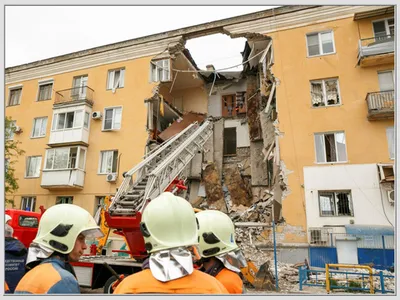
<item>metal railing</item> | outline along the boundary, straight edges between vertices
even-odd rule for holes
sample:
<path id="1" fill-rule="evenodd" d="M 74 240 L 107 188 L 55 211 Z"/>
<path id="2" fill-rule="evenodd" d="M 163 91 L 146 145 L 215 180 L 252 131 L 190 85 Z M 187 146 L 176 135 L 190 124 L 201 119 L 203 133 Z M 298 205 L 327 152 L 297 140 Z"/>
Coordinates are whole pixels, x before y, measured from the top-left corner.
<path id="1" fill-rule="evenodd" d="M 384 112 L 393 111 L 394 113 L 394 89 L 389 91 L 372 92 L 367 94 L 366 99 L 368 106 L 368 110 L 371 111 L 386 111 Z"/>
<path id="2" fill-rule="evenodd" d="M 381 35 L 383 36 L 378 36 L 370 38 L 360 39 L 359 42 L 359 54 L 358 52 L 359 59 L 364 58 L 362 57 L 377 55 L 394 52 L 394 36 L 390 35 Z"/>
<path id="3" fill-rule="evenodd" d="M 384 275 L 383 270 L 373 274 L 372 269 L 368 266 L 356 265 L 326 264 L 325 270 L 321 268 L 319 269 L 313 268 L 308 270 L 306 265 L 299 268 L 299 290 L 302 291 L 304 286 L 311 286 L 325 288 L 328 294 L 334 289 L 352 292 L 357 291 L 363 291 L 371 293 L 380 293 L 384 294 L 389 293 L 394 293 L 395 290 L 387 289 L 387 280 L 395 279 L 393 275 Z M 341 268 L 362 269 L 366 269 L 368 272 L 361 272 L 329 269 L 332 268 Z"/>
<path id="4" fill-rule="evenodd" d="M 85 101 L 90 104 L 93 105 L 93 100 L 94 90 L 87 86 L 81 86 L 83 87 L 78 87 L 57 91 L 56 90 L 55 100 L 55 104 L 68 103 L 68 102 L 81 101 Z"/>

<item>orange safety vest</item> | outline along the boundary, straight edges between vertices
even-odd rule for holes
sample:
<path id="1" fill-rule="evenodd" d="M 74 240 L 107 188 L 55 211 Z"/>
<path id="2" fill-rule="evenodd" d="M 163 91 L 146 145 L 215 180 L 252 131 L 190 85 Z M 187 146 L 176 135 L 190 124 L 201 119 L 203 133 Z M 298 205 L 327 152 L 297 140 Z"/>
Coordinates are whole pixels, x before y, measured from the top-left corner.
<path id="1" fill-rule="evenodd" d="M 113 294 L 140 294 L 145 293 L 168 294 L 228 294 L 228 292 L 220 282 L 213 277 L 195 269 L 192 274 L 167 282 L 161 282 L 154 278 L 149 268 L 127 277 L 118 285 Z"/>
<path id="2" fill-rule="evenodd" d="M 5 282 L 5 293 L 9 293 L 10 292 L 7 282 Z"/>
<path id="3" fill-rule="evenodd" d="M 223 268 L 215 277 L 217 280 L 221 282 L 230 294 L 240 294 L 244 293 L 243 284 L 243 282 L 238 274 L 226 268 Z"/>

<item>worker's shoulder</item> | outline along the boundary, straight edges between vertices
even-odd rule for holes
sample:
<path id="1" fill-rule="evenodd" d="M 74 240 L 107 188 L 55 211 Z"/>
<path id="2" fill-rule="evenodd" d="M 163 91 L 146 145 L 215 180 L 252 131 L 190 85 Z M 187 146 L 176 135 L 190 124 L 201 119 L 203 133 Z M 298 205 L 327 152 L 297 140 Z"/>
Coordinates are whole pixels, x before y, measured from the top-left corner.
<path id="1" fill-rule="evenodd" d="M 209 287 L 214 286 L 218 289 L 219 288 L 221 287 L 220 282 L 214 277 L 206 273 L 202 272 L 198 270 L 194 270 L 194 271 L 191 275 L 197 282 L 201 280 L 202 281 L 207 282 L 208 285 L 209 283 Z"/>
<path id="2" fill-rule="evenodd" d="M 219 277 L 224 277 L 229 279 L 230 280 L 242 281 L 240 277 L 237 273 L 230 270 L 226 268 L 224 268 L 217 274 L 216 278 L 219 279 Z"/>

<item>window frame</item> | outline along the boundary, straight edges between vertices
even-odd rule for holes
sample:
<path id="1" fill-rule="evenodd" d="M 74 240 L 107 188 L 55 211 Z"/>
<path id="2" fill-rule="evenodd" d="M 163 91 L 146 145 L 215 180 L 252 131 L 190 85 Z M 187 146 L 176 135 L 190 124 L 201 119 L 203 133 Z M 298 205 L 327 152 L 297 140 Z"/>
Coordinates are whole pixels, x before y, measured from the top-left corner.
<path id="1" fill-rule="evenodd" d="M 339 78 L 337 77 L 331 77 L 333 78 L 328 78 L 312 80 L 308 81 L 310 82 L 310 89 L 311 103 L 311 107 L 314 108 L 332 107 L 344 105 L 342 104 L 342 100 L 340 90 Z M 327 104 L 328 100 L 327 99 L 326 89 L 325 82 L 328 81 L 333 81 L 331 80 L 336 80 L 337 92 L 339 99 L 338 103 L 334 104 Z M 322 106 L 314 106 L 312 100 L 312 83 L 316 83 L 321 81 L 322 85 L 323 99 L 324 105 Z"/>
<path id="2" fill-rule="evenodd" d="M 46 116 L 44 117 L 37 117 L 33 119 L 33 123 L 32 127 L 31 134 L 30 138 L 33 139 L 42 138 L 46 137 L 47 127 L 48 117 Z M 44 118 L 46 121 L 46 123 L 44 135 L 42 135 L 34 136 L 35 129 L 35 125 L 37 120 L 42 120 L 41 123 L 40 128 L 42 128 L 43 120 Z M 48 101 L 46 100 L 40 100 L 43 101 Z"/>
<path id="3" fill-rule="evenodd" d="M 85 171 L 86 164 L 87 148 L 80 146 L 72 146 L 70 147 L 63 147 L 46 149 L 45 159 L 43 169 L 45 171 L 54 171 L 73 170 L 78 170 Z M 68 153 L 67 168 L 54 168 L 55 156 L 56 151 L 62 149 L 68 149 Z M 77 153 L 76 157 L 75 166 L 74 168 L 68 168 L 70 161 L 71 148 L 77 148 Z M 47 163 L 50 151 L 54 153 L 52 161 L 52 166 L 51 168 L 47 168 Z M 83 168 L 79 167 L 81 159 L 82 159 L 81 154 L 80 155 L 82 149 L 83 151 L 84 149 Z"/>
<path id="4" fill-rule="evenodd" d="M 124 87 L 125 79 L 125 75 L 126 71 L 125 67 L 119 67 L 121 68 L 117 68 L 108 70 L 107 75 L 106 85 L 106 89 L 107 91 L 110 90 L 114 91 L 117 89 L 125 88 Z M 110 78 L 110 74 L 112 74 L 112 81 L 114 81 L 116 71 L 120 71 L 120 73 L 123 69 L 123 80 L 122 85 L 121 87 L 119 82 L 118 87 L 114 87 L 110 88 L 109 86 Z M 121 72 L 120 74 L 120 79 L 121 77 Z"/>
<path id="5" fill-rule="evenodd" d="M 35 156 L 30 156 L 26 157 L 25 175 L 24 177 L 25 179 L 34 178 L 38 178 L 40 177 L 40 173 L 42 161 L 42 157 L 41 155 L 37 155 Z M 38 159 L 39 157 L 40 159 L 40 161 L 38 165 L 38 174 L 37 176 L 31 175 L 30 177 L 29 172 L 30 165 L 32 158 Z"/>
<path id="6" fill-rule="evenodd" d="M 396 140 L 395 137 L 395 133 L 394 126 L 389 126 L 391 127 L 386 127 L 386 135 L 388 144 L 389 158 L 390 160 L 394 160 L 396 155 L 396 149 L 395 144 Z M 390 133 L 392 136 L 392 141 L 390 141 Z M 392 155 L 393 153 L 393 157 Z"/>
<path id="7" fill-rule="evenodd" d="M 379 87 L 379 91 L 382 92 L 394 91 L 394 89 L 396 85 L 395 78 L 395 74 L 394 70 L 380 70 L 382 71 L 377 71 L 378 81 Z M 382 90 L 381 85 L 381 83 L 379 79 L 379 75 L 385 73 L 391 73 L 392 77 L 392 79 L 393 89 L 387 90 Z"/>
<path id="8" fill-rule="evenodd" d="M 17 85 L 9 87 L 8 88 L 9 91 L 7 101 L 7 107 L 18 106 L 16 105 L 21 105 L 22 96 L 23 90 L 23 85 L 19 84 L 21 85 Z M 11 96 L 11 91 L 15 90 L 19 90 L 20 89 L 21 91 L 19 95 L 18 102 L 17 104 L 10 104 Z"/>
<path id="9" fill-rule="evenodd" d="M 306 33 L 306 42 L 307 54 L 307 58 L 311 58 L 316 57 L 330 55 L 336 54 L 336 48 L 335 43 L 334 32 L 332 29 L 328 29 L 330 30 L 326 30 L 313 32 Z M 322 48 L 323 50 L 322 45 L 321 34 L 323 34 L 324 33 L 331 33 L 332 36 L 333 52 L 325 53 L 323 53 Z M 310 55 L 309 53 L 308 36 L 313 35 L 314 35 L 317 34 L 318 36 L 318 41 L 319 49 L 320 53 L 316 55 Z"/>
<path id="10" fill-rule="evenodd" d="M 72 196 L 57 196 L 56 199 L 55 205 L 64 204 L 73 204 L 74 197 Z M 64 198 L 68 200 L 71 199 L 71 203 L 67 202 L 63 202 L 57 203 L 58 200 L 62 198 Z"/>
<path id="11" fill-rule="evenodd" d="M 46 79 L 48 80 L 44 80 L 38 81 L 38 87 L 36 99 L 36 102 L 40 102 L 47 101 L 51 100 L 53 98 L 54 86 L 54 80 L 52 79 Z M 50 98 L 48 99 L 39 100 L 40 92 L 40 90 L 41 86 L 48 85 L 50 84 L 52 85 L 51 89 Z"/>
<path id="12" fill-rule="evenodd" d="M 112 107 L 108 107 L 104 108 L 102 122 L 102 131 L 116 131 L 121 129 L 122 127 L 122 119 L 123 107 L 121 106 L 114 106 Z M 112 119 L 111 128 L 109 129 L 105 129 L 106 117 L 106 111 L 109 110 L 113 110 L 113 115 Z M 114 127 L 115 116 L 115 112 L 119 107 L 121 111 L 120 113 L 120 117 L 121 116 L 119 121 L 120 125 L 119 129 Z"/>
<path id="13" fill-rule="evenodd" d="M 51 125 L 51 132 L 58 132 L 62 131 L 79 129 L 84 127 L 84 121 L 86 110 L 84 109 L 76 109 L 78 110 L 69 111 L 58 113 L 53 113 L 53 117 Z M 73 122 L 73 127 L 69 128 L 65 127 L 67 123 L 67 114 L 69 113 L 74 113 Z M 64 124 L 62 129 L 57 129 L 58 125 L 59 117 L 60 114 L 65 114 L 64 120 Z M 82 112 L 82 116 L 81 125 L 79 126 L 75 126 L 76 120 L 76 113 L 78 112 Z"/>
<path id="14" fill-rule="evenodd" d="M 35 211 L 36 201 L 36 196 L 21 196 L 21 198 L 20 209 L 26 211 L 26 210 L 27 203 L 24 203 L 24 201 L 24 200 L 28 200 L 26 202 L 30 202 L 29 203 L 30 210 L 29 211 L 33 212 Z M 23 208 L 23 203 L 24 205 L 25 204 L 25 208 Z M 33 206 L 32 204 L 33 201 Z M 30 200 L 32 201 L 29 201 Z"/>
<path id="15" fill-rule="evenodd" d="M 12 124 L 9 130 L 10 130 L 9 138 L 6 138 L 5 136 L 5 141 L 9 141 L 7 140 L 11 141 L 14 140 L 14 139 L 16 124 L 17 121 L 15 120 L 11 120 L 10 123 L 12 123 Z"/>
<path id="16" fill-rule="evenodd" d="M 344 130 L 340 131 L 320 132 L 314 133 L 314 143 L 315 159 L 315 163 L 318 164 L 335 164 L 348 163 L 348 157 L 347 144 L 347 140 L 346 135 Z M 315 137 L 318 135 L 323 135 L 324 139 L 324 144 L 325 146 L 325 135 L 334 134 L 335 144 L 336 161 L 327 162 L 326 152 L 326 148 L 324 147 L 324 162 L 318 162 L 317 146 Z M 345 140 L 345 148 L 346 160 L 344 161 L 339 161 L 336 136 L 339 133 L 343 133 Z"/>
<path id="17" fill-rule="evenodd" d="M 389 20 L 393 19 L 394 23 L 394 29 L 396 29 L 395 20 L 395 18 L 394 17 L 390 17 L 386 18 L 377 20 L 373 20 L 371 23 L 374 40 L 377 36 L 375 34 L 374 27 L 374 23 L 383 22 L 384 22 L 386 34 L 385 38 L 386 37 L 391 38 L 390 30 L 389 26 L 388 21 Z"/>
<path id="18" fill-rule="evenodd" d="M 236 126 L 231 126 L 233 127 L 225 127 L 223 131 L 224 136 L 223 141 L 223 156 L 226 157 L 233 157 L 237 156 L 237 148 L 238 140 L 237 136 L 238 134 L 238 130 Z M 229 143 L 226 139 L 226 131 L 233 131 L 234 129 L 235 137 L 235 153 L 226 153 L 227 142 L 228 143 Z M 234 141 L 229 141 L 232 142 Z"/>
<path id="19" fill-rule="evenodd" d="M 150 76 L 151 82 L 170 82 L 171 80 L 171 62 L 170 58 L 161 58 L 159 59 L 151 60 L 150 63 Z M 162 72 L 162 76 L 161 80 L 160 80 L 158 71 L 160 67 L 157 64 L 157 62 L 161 62 L 159 61 L 163 62 L 163 66 L 161 68 Z M 167 75 L 167 79 L 164 78 L 165 72 L 164 74 L 165 69 L 164 62 L 167 61 L 168 63 Z M 154 75 L 154 71 L 156 76 L 156 80 L 153 80 Z"/>
<path id="20" fill-rule="evenodd" d="M 106 175 L 112 173 L 112 174 L 117 172 L 118 168 L 118 157 L 119 153 L 118 149 L 114 149 L 110 150 L 101 150 L 100 152 L 99 159 L 97 175 Z M 105 152 L 112 152 L 112 160 L 111 171 L 109 172 L 107 172 L 107 170 L 105 172 L 101 172 L 101 169 L 103 157 L 103 153 L 107 153 Z M 114 160 L 114 156 L 116 153 L 116 170 L 114 171 L 113 172 L 112 167 Z M 107 168 L 107 166 L 105 167 Z"/>
<path id="21" fill-rule="evenodd" d="M 350 190 L 318 190 L 318 201 L 319 213 L 319 217 L 323 218 L 330 217 L 354 217 L 354 209 L 352 191 Z M 337 196 L 337 194 L 344 193 L 348 194 L 349 195 L 348 200 L 349 198 L 349 207 L 350 215 L 338 215 L 338 202 L 334 201 L 334 208 L 333 215 L 324 215 L 322 214 L 321 205 L 321 194 L 329 194 L 327 193 L 332 193 L 334 197 L 334 200 L 336 200 Z"/>

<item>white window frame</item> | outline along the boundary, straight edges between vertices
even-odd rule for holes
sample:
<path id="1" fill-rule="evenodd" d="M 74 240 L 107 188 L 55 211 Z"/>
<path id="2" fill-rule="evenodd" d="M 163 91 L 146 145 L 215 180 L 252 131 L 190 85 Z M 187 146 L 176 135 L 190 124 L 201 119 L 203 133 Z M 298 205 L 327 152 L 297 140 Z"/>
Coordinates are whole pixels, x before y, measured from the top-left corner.
<path id="1" fill-rule="evenodd" d="M 336 54 L 336 50 L 334 34 L 333 30 L 326 30 L 324 31 L 315 32 L 307 33 L 306 36 L 307 56 L 309 58 L 322 56 Z M 323 33 L 331 33 L 332 36 L 333 52 L 325 53 L 323 53 L 322 42 L 321 38 L 321 34 L 325 34 Z M 316 55 L 311 55 L 309 54 L 308 37 L 310 35 L 315 35 L 317 34 L 318 36 L 318 42 L 320 53 Z"/>
<path id="2" fill-rule="evenodd" d="M 328 78 L 316 80 L 311 80 L 310 83 L 311 107 L 316 108 L 337 106 L 338 106 L 342 105 L 342 101 L 340 91 L 339 79 L 334 77 L 335 78 Z M 339 99 L 338 103 L 334 104 L 328 104 L 326 89 L 325 82 L 328 81 L 333 81 L 331 80 L 336 80 L 337 90 L 337 94 L 338 92 Z M 322 106 L 314 106 L 312 102 L 312 83 L 322 83 L 323 101 L 324 105 Z"/>
<path id="3" fill-rule="evenodd" d="M 9 87 L 8 88 L 9 91 L 7 101 L 7 106 L 13 107 L 12 106 L 22 105 L 21 104 L 21 102 L 23 90 L 23 85 L 19 84 L 21 85 L 17 85 Z M 15 90 L 19 90 L 17 89 L 21 89 L 21 91 L 19 95 L 18 102 L 19 103 L 15 104 L 10 105 L 11 95 L 11 91 Z"/>
<path id="4" fill-rule="evenodd" d="M 78 109 L 80 110 L 67 111 L 65 112 L 55 113 L 53 114 L 53 118 L 51 126 L 51 131 L 54 132 L 61 131 L 78 129 L 84 127 L 84 119 L 86 110 L 82 109 Z M 68 128 L 65 127 L 67 122 L 67 114 L 70 113 L 74 113 L 74 117 L 73 126 L 74 127 Z M 64 127 L 61 129 L 57 129 L 58 125 L 58 119 L 60 114 L 65 114 L 64 121 Z M 79 126 L 76 126 L 76 113 L 78 112 L 82 112 L 82 118 L 81 123 L 83 123 Z"/>
<path id="5" fill-rule="evenodd" d="M 160 59 L 152 60 L 150 63 L 150 74 L 151 82 L 167 82 L 171 81 L 171 62 L 169 58 L 162 58 L 164 59 Z M 159 78 L 159 71 L 160 67 L 162 70 L 162 78 Z M 162 66 L 161 67 L 157 65 L 158 62 L 162 62 Z M 168 66 L 166 68 L 165 64 L 166 65 Z"/>
<path id="6" fill-rule="evenodd" d="M 33 122 L 31 134 L 31 139 L 38 138 L 42 138 L 46 136 L 47 126 L 48 117 L 38 117 L 33 119 Z M 44 131 L 44 133 L 40 134 L 41 133 L 40 131 L 38 136 L 34 136 L 35 129 L 35 125 L 38 120 L 40 120 L 40 128 L 42 128 L 43 120 L 45 120 L 46 124 Z M 43 101 L 45 101 L 44 99 Z"/>
<path id="7" fill-rule="evenodd" d="M 80 170 L 84 171 L 85 170 L 86 162 L 87 150 L 85 147 L 79 146 L 73 146 L 71 147 L 64 147 L 47 149 L 46 151 L 44 164 L 43 169 L 44 171 L 65 170 Z M 68 156 L 67 167 L 65 168 L 54 168 L 54 166 L 55 156 L 53 155 L 52 163 L 51 168 L 47 168 L 47 164 L 49 153 L 52 152 L 56 153 L 57 150 L 61 150 L 62 149 L 68 149 Z M 76 158 L 75 167 L 73 168 L 68 168 L 70 157 L 71 149 L 73 148 L 77 148 L 77 154 Z M 83 164 L 83 168 L 79 167 L 81 158 L 82 159 L 83 159 L 84 163 Z M 81 154 L 81 149 L 84 150 L 84 158 L 82 158 L 81 157 L 80 152 Z"/>
<path id="8" fill-rule="evenodd" d="M 116 152 L 117 158 L 116 157 L 117 161 L 116 164 L 118 165 L 118 156 L 119 154 L 117 149 L 112 149 L 114 150 L 106 150 L 100 151 L 98 167 L 98 175 L 104 175 L 112 173 L 116 173 L 117 172 L 118 166 L 117 165 L 115 171 L 112 170 L 112 166 L 114 159 L 114 152 Z M 104 170 L 106 171 L 104 172 L 103 173 L 101 169 L 103 157 L 106 152 L 112 152 L 111 167 L 111 171 Z M 107 170 L 107 165 L 106 168 Z"/>
<path id="9" fill-rule="evenodd" d="M 48 79 L 46 80 L 42 80 L 38 82 L 38 89 L 36 98 L 36 102 L 39 102 L 51 100 L 53 98 L 53 94 L 54 80 L 52 79 Z M 42 86 L 47 85 L 51 84 L 52 84 L 51 92 L 50 97 L 49 99 L 39 100 L 40 92 L 41 85 Z"/>
<path id="10" fill-rule="evenodd" d="M 34 196 L 22 196 L 21 198 L 20 209 L 26 211 L 26 206 L 29 206 L 31 212 L 35 210 L 32 208 L 34 208 L 36 204 L 36 197 Z M 24 203 L 25 205 L 23 205 Z M 24 206 L 24 208 L 22 207 Z"/>
<path id="11" fill-rule="evenodd" d="M 344 131 L 335 131 L 331 132 L 322 132 L 314 133 L 314 142 L 315 159 L 315 163 L 318 164 L 328 164 L 347 163 L 348 161 L 347 144 L 347 140 L 346 135 Z M 333 133 L 335 141 L 335 145 L 336 161 L 334 161 L 328 162 L 326 157 L 325 140 L 325 135 L 328 135 Z M 339 161 L 337 145 L 336 138 L 336 134 L 340 134 L 339 133 L 343 134 L 345 138 L 346 154 L 346 160 L 343 161 Z M 316 141 L 315 137 L 318 135 L 323 135 L 324 144 L 323 142 L 324 147 L 323 151 L 324 155 L 324 161 L 322 162 L 318 162 L 317 147 Z"/>
<path id="12" fill-rule="evenodd" d="M 395 79 L 395 75 L 394 70 L 381 70 L 383 71 L 378 71 L 377 74 L 378 74 L 378 78 L 379 90 L 383 92 L 386 91 L 390 91 L 394 90 L 394 89 L 396 85 Z M 381 87 L 379 79 L 379 74 L 383 74 L 381 73 L 391 73 L 392 77 L 393 89 L 389 90 L 382 90 Z"/>
<path id="13" fill-rule="evenodd" d="M 383 21 L 385 25 L 386 34 L 386 38 L 388 36 L 390 36 L 390 30 L 388 22 L 388 20 L 393 19 L 394 21 L 394 27 L 396 30 L 396 25 L 394 17 L 389 17 L 391 18 L 386 18 L 372 21 L 372 30 L 374 35 L 374 38 L 376 38 L 375 32 L 374 30 L 374 26 L 373 24 L 376 23 L 381 22 Z"/>
<path id="14" fill-rule="evenodd" d="M 116 106 L 114 107 L 108 107 L 104 108 L 102 122 L 102 131 L 111 131 L 120 130 L 122 126 L 122 114 L 123 110 L 122 106 Z M 111 127 L 110 129 L 105 129 L 106 115 L 106 111 L 108 111 L 109 110 L 113 110 L 113 113 Z M 115 125 L 115 121 L 116 109 L 120 109 L 120 117 L 121 115 L 119 122 L 120 125 L 119 128 L 116 128 Z"/>
<path id="15" fill-rule="evenodd" d="M 14 140 L 15 130 L 16 124 L 16 120 L 13 120 L 9 123 L 11 123 L 9 130 L 10 131 L 9 138 L 6 140 Z"/>
<path id="16" fill-rule="evenodd" d="M 110 90 L 114 91 L 117 89 L 122 88 L 124 87 L 125 75 L 125 68 L 123 67 L 121 68 L 113 69 L 108 71 L 108 74 L 106 84 L 106 90 Z M 119 70 L 120 74 L 119 80 L 117 86 L 112 86 L 111 87 L 110 82 L 114 83 L 115 72 L 118 72 Z M 122 81 L 121 79 L 122 77 Z"/>
<path id="17" fill-rule="evenodd" d="M 354 217 L 354 212 L 353 199 L 351 190 L 322 190 L 318 191 L 318 197 L 319 215 L 321 218 L 332 217 Z M 336 200 L 337 194 L 344 193 L 349 194 L 349 207 L 350 215 L 338 215 L 338 202 L 334 201 L 334 208 L 333 215 L 324 215 L 322 214 L 321 203 L 320 195 L 326 193 L 326 194 L 331 193 L 334 195 L 334 199 L 335 201 Z"/>
<path id="18" fill-rule="evenodd" d="M 40 173 L 42 160 L 42 156 L 28 156 L 26 160 L 25 177 L 26 178 L 36 178 L 40 177 Z M 36 167 L 35 174 L 31 175 L 29 175 L 29 171 L 30 165 L 32 161 L 32 159 L 39 160 L 39 163 L 36 162 Z"/>
<path id="19" fill-rule="evenodd" d="M 395 137 L 395 133 L 394 126 L 392 126 L 386 128 L 386 132 L 388 144 L 389 158 L 392 160 L 396 159 L 395 158 Z M 392 141 L 391 139 L 392 137 Z"/>

